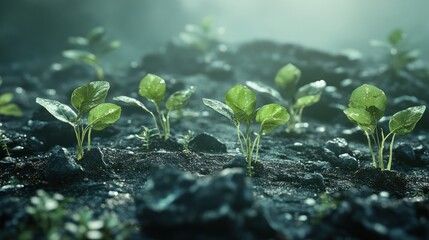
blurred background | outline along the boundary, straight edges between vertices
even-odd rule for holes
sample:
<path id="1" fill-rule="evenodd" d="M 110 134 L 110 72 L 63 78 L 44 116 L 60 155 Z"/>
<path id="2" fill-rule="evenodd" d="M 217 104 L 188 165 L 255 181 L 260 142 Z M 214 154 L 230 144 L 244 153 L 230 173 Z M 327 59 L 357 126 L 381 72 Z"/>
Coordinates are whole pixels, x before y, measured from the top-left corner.
<path id="1" fill-rule="evenodd" d="M 293 43 L 335 53 L 348 48 L 359 50 L 367 57 L 377 50 L 370 46 L 369 41 L 373 39 L 385 40 L 388 34 L 395 29 L 402 29 L 408 36 L 408 43 L 414 48 L 420 49 L 422 59 L 429 59 L 429 18 L 427 14 L 429 7 L 429 0 L 358 0 L 323 0 L 317 1 L 269 0 L 215 0 L 176 0 L 172 1 L 148 0 L 44 0 L 0 0 L 0 61 L 7 62 L 18 60 L 60 56 L 62 50 L 67 49 L 67 40 L 69 36 L 83 35 L 96 26 L 104 26 L 108 32 L 108 36 L 120 40 L 123 46 L 114 56 L 131 60 L 140 59 L 143 54 L 159 48 L 183 31 L 186 24 L 197 24 L 206 16 L 212 16 L 216 26 L 223 27 L 226 33 L 220 38 L 230 44 L 259 39 L 267 39 L 285 43 Z"/>

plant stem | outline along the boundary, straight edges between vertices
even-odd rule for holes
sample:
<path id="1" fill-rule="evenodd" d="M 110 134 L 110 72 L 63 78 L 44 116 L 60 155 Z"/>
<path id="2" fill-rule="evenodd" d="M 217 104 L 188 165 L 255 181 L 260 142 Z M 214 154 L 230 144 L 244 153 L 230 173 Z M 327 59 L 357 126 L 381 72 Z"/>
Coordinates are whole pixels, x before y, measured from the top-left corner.
<path id="1" fill-rule="evenodd" d="M 87 150 L 90 151 L 91 149 L 91 136 L 92 128 L 89 128 L 88 132 L 87 141 Z"/>
<path id="2" fill-rule="evenodd" d="M 374 151 L 373 151 L 370 137 L 367 131 L 364 131 L 367 138 L 368 143 L 368 147 L 372 158 L 372 161 L 373 167 L 377 167 L 376 157 L 375 156 Z"/>
<path id="3" fill-rule="evenodd" d="M 379 150 L 378 154 L 379 162 L 379 166 L 381 170 L 384 170 L 384 165 L 383 156 L 384 146 L 386 138 L 385 137 L 382 128 L 381 130 L 381 134 L 382 140 L 378 150 Z"/>
<path id="4" fill-rule="evenodd" d="M 389 154 L 389 159 L 387 169 L 389 171 L 391 170 L 392 160 L 393 147 L 396 134 L 395 132 L 392 137 L 392 139 L 390 143 Z"/>

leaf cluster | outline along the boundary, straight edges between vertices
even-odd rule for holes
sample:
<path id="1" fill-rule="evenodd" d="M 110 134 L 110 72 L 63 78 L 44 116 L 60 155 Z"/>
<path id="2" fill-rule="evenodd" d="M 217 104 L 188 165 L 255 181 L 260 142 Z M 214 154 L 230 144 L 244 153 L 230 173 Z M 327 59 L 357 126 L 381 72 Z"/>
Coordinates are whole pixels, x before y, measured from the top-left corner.
<path id="1" fill-rule="evenodd" d="M 297 89 L 297 86 L 301 77 L 301 70 L 292 64 L 287 64 L 278 71 L 274 80 L 276 84 L 281 90 L 280 92 L 273 88 L 264 84 L 251 81 L 247 81 L 246 85 L 256 91 L 268 95 L 283 105 L 288 107 L 288 109 L 291 115 L 291 120 L 288 124 L 287 132 L 292 131 L 300 132 L 299 127 L 302 121 L 302 115 L 304 108 L 313 105 L 319 101 L 326 85 L 326 81 L 322 80 L 317 81 L 304 85 Z"/>
<path id="2" fill-rule="evenodd" d="M 165 108 L 161 110 L 161 104 L 165 97 L 166 91 L 166 85 L 165 80 L 158 76 L 152 74 L 148 74 L 140 81 L 138 94 L 143 97 L 154 105 L 155 109 L 155 113 L 148 108 L 145 104 L 138 99 L 126 96 L 119 96 L 114 98 L 114 100 L 128 104 L 139 108 L 148 113 L 152 116 L 154 124 L 160 138 L 167 140 L 170 136 L 171 129 L 170 126 L 170 114 L 174 111 L 181 111 L 188 103 L 194 91 L 194 87 L 189 87 L 188 89 L 177 91 L 170 95 L 165 102 Z"/>
<path id="3" fill-rule="evenodd" d="M 228 119 L 232 123 L 234 124 L 237 130 L 237 135 L 242 152 L 246 158 L 249 177 L 252 175 L 252 170 L 253 152 L 256 151 L 255 162 L 258 158 L 258 151 L 261 137 L 270 133 L 278 127 L 287 123 L 290 117 L 289 114 L 285 108 L 275 103 L 265 105 L 258 109 L 256 109 L 256 95 L 254 91 L 240 84 L 239 83 L 225 93 L 225 104 L 217 100 L 203 98 L 203 103 L 207 106 Z M 259 124 L 259 130 L 253 140 L 251 128 L 251 124 L 255 122 Z M 242 125 L 246 126 L 243 132 L 240 127 Z"/>
<path id="4" fill-rule="evenodd" d="M 100 131 L 103 130 L 114 123 L 120 118 L 121 108 L 115 104 L 109 103 L 104 103 L 110 87 L 109 83 L 105 81 L 94 81 L 77 88 L 72 92 L 71 99 L 72 105 L 76 111 L 75 111 L 69 106 L 55 100 L 41 98 L 37 98 L 35 102 L 42 106 L 52 115 L 57 119 L 72 126 L 75 132 L 78 144 L 78 148 L 77 159 L 80 160 L 83 156 L 83 143 L 86 137 L 88 137 L 88 149 L 90 149 L 91 133 L 92 130 Z"/>
<path id="5" fill-rule="evenodd" d="M 381 129 L 380 134 L 377 128 L 378 121 L 384 116 L 387 100 L 385 93 L 380 89 L 372 85 L 364 84 L 363 85 L 355 89 L 352 93 L 349 100 L 348 108 L 344 110 L 344 113 L 350 121 L 358 125 L 365 133 L 367 137 L 369 149 L 373 159 L 373 167 L 379 167 L 384 170 L 383 154 L 384 144 L 388 137 L 392 135 L 389 160 L 387 170 L 391 170 L 392 152 L 395 136 L 403 136 L 408 134 L 413 131 L 413 130 L 425 111 L 426 106 L 416 106 L 407 108 L 396 113 L 389 119 L 389 132 L 386 136 Z M 375 156 L 375 155 L 372 149 L 372 143 L 371 139 L 377 144 L 378 152 L 378 165 Z"/>

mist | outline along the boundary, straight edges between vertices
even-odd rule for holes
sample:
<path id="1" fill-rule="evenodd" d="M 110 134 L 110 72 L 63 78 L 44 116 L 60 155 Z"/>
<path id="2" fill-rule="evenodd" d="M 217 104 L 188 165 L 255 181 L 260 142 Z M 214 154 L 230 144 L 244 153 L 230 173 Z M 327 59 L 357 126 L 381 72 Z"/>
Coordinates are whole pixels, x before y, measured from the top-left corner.
<path id="1" fill-rule="evenodd" d="M 42 54 L 48 56 L 58 54 L 67 47 L 67 37 L 86 34 L 92 27 L 103 26 L 108 30 L 109 37 L 120 39 L 123 44 L 118 54 L 128 60 L 139 59 L 143 54 L 160 48 L 182 31 L 186 24 L 197 24 L 206 16 L 212 16 L 216 26 L 225 28 L 225 33 L 221 39 L 231 44 L 260 39 L 266 39 L 284 43 L 293 43 L 334 53 L 350 48 L 358 50 L 369 56 L 375 49 L 368 44 L 371 39 L 384 40 L 391 31 L 400 29 L 407 33 L 409 46 L 419 49 L 426 60 L 429 55 L 428 41 L 429 37 L 429 21 L 427 17 L 428 1 L 422 0 L 403 1 L 399 0 L 361 1 L 339 0 L 307 1 L 277 0 L 254 1 L 234 0 L 203 1 L 199 0 L 161 1 L 149 0 L 126 0 L 120 1 L 106 0 L 76 1 L 54 0 L 39 0 L 7 1 L 3 0 L 1 4 L 0 19 L 2 26 L 0 30 L 0 49 L 2 53 L 1 60 L 12 60 L 21 57 L 36 58 Z"/>

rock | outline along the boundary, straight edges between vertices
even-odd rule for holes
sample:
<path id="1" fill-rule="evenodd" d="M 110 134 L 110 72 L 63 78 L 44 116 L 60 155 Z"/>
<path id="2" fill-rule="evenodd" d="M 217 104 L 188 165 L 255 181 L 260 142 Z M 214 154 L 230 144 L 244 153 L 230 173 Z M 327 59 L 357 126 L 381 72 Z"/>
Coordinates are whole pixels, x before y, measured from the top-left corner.
<path id="1" fill-rule="evenodd" d="M 32 135 L 43 142 L 44 146 L 48 149 L 57 145 L 68 147 L 74 146 L 76 143 L 76 137 L 72 127 L 69 126 L 65 123 L 58 121 L 46 121 L 30 120 L 28 124 Z"/>
<path id="2" fill-rule="evenodd" d="M 394 150 L 394 155 L 397 160 L 411 166 L 421 166 L 423 165 L 416 157 L 413 147 L 411 145 L 404 143 L 400 143 Z"/>
<path id="3" fill-rule="evenodd" d="M 201 133 L 194 137 L 189 143 L 189 147 L 192 151 L 196 152 L 215 153 L 226 153 L 227 151 L 226 145 L 219 141 L 218 139 L 207 133 Z"/>
<path id="4" fill-rule="evenodd" d="M 223 169 L 232 168 L 239 168 L 246 169 L 247 163 L 245 157 L 241 155 L 238 155 L 236 156 L 222 167 Z"/>
<path id="5" fill-rule="evenodd" d="M 83 174 L 83 169 L 75 160 L 65 147 L 63 148 L 59 146 L 55 146 L 52 151 L 52 154 L 48 161 L 44 174 L 45 179 L 49 182 L 54 184 L 59 183 L 64 183 L 76 181 L 82 178 Z"/>
<path id="6" fill-rule="evenodd" d="M 85 173 L 91 177 L 107 177 L 114 173 L 113 172 L 113 171 L 108 168 L 108 166 L 104 160 L 104 155 L 102 152 L 100 148 L 93 148 L 89 151 L 85 151 L 83 158 L 79 160 L 79 164 L 84 168 Z"/>
<path id="7" fill-rule="evenodd" d="M 387 192 L 382 192 L 376 195 L 371 193 L 364 195 L 356 190 L 352 190 L 344 193 L 339 194 L 332 199 L 332 202 L 337 204 L 329 210 L 319 219 L 310 232 L 304 239 L 347 239 L 351 238 L 356 239 L 429 239 L 429 216 L 427 213 L 429 206 L 429 201 L 417 202 L 396 200 L 391 198 Z"/>
<path id="8" fill-rule="evenodd" d="M 322 157 L 323 155 L 323 160 L 327 161 L 331 163 L 333 162 L 337 162 L 338 160 L 338 156 L 332 151 L 326 148 L 323 148 Z"/>
<path id="9" fill-rule="evenodd" d="M 276 238 L 282 234 L 272 227 L 271 222 L 263 207 L 255 202 L 251 185 L 243 171 L 236 169 L 223 170 L 219 175 L 202 179 L 172 168 L 166 168 L 158 171 L 148 180 L 146 190 L 136 197 L 136 210 L 142 233 L 145 238 L 162 239 L 264 239 Z"/>
<path id="10" fill-rule="evenodd" d="M 351 153 L 351 151 L 346 140 L 343 138 L 335 138 L 331 140 L 329 140 L 324 144 L 324 148 L 326 148 L 332 151 L 337 156 L 344 153 Z"/>
<path id="11" fill-rule="evenodd" d="M 339 154 L 338 160 L 331 163 L 333 166 L 338 167 L 341 169 L 349 171 L 354 171 L 358 169 L 359 167 L 359 162 L 355 157 L 351 156 L 347 153 L 345 153 L 340 155 Z"/>
<path id="12" fill-rule="evenodd" d="M 305 186 L 314 187 L 320 190 L 325 190 L 326 188 L 323 175 L 319 173 L 305 173 L 303 177 L 302 176 L 301 181 L 304 187 Z"/>

